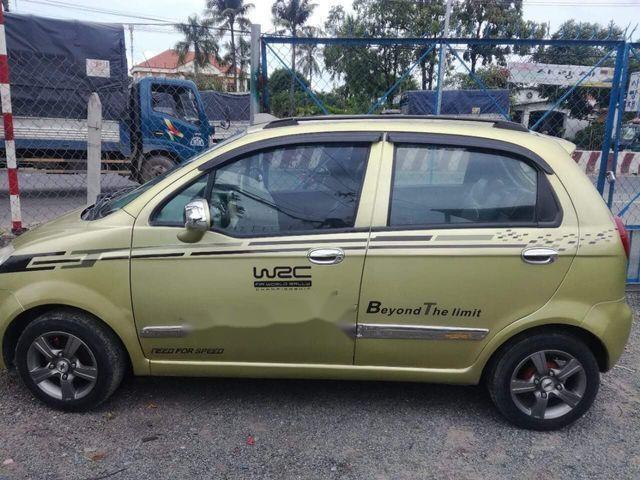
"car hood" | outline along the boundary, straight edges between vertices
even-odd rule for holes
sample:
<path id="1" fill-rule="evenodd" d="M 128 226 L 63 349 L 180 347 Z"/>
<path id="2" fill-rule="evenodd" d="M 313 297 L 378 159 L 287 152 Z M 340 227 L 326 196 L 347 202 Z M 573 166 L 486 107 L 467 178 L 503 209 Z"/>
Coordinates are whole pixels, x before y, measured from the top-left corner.
<path id="1" fill-rule="evenodd" d="M 130 248 L 130 231 L 133 226 L 134 218 L 124 211 L 118 211 L 102 219 L 91 221 L 82 220 L 81 215 L 84 208 L 80 208 L 39 226 L 27 231 L 14 239 L 12 243 L 17 253 L 38 253 L 66 251 L 72 249 L 107 248 Z"/>

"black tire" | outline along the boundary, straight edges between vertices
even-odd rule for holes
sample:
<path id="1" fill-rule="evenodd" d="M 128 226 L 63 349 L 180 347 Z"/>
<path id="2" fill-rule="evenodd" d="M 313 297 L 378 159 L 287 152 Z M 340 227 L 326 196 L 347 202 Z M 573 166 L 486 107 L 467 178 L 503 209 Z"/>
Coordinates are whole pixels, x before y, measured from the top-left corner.
<path id="1" fill-rule="evenodd" d="M 143 184 L 171 169 L 176 165 L 172 159 L 166 156 L 160 155 L 154 155 L 147 158 L 143 159 L 140 174 L 140 179 Z"/>
<path id="2" fill-rule="evenodd" d="M 91 409 L 108 399 L 120 385 L 127 368 L 127 355 L 120 341 L 114 333 L 92 316 L 78 311 L 67 309 L 61 309 L 45 313 L 28 325 L 19 338 L 15 354 L 15 363 L 21 379 L 34 396 L 53 408 L 68 411 L 81 411 Z M 33 376 L 36 371 L 33 366 L 33 362 L 42 362 L 41 371 L 46 375 L 45 366 L 51 370 L 51 376 L 37 383 Z M 53 355 L 53 362 L 33 343 L 37 340 L 41 346 L 41 338 L 46 338 L 47 346 Z M 66 346 L 72 337 L 79 346 L 74 354 L 69 356 L 69 360 L 63 357 L 63 353 L 67 352 Z M 64 375 L 66 385 L 71 384 L 73 389 L 77 389 L 73 397 L 64 398 L 62 383 Z M 52 392 L 57 388 L 60 392 L 61 398 L 57 398 Z M 94 376 L 90 381 L 80 375 Z M 66 362 L 68 370 L 62 370 Z M 50 367 L 57 362 L 56 367 Z"/>
<path id="3" fill-rule="evenodd" d="M 504 347 L 493 363 L 486 377 L 486 383 L 493 402 L 506 419 L 519 427 L 536 430 L 553 430 L 562 428 L 572 423 L 582 416 L 591 406 L 598 392 L 600 377 L 598 365 L 595 356 L 585 343 L 570 334 L 560 333 L 541 333 L 519 339 Z M 540 365 L 544 365 L 548 373 L 541 373 Z M 568 368 L 569 362 L 579 366 L 572 369 Z"/>

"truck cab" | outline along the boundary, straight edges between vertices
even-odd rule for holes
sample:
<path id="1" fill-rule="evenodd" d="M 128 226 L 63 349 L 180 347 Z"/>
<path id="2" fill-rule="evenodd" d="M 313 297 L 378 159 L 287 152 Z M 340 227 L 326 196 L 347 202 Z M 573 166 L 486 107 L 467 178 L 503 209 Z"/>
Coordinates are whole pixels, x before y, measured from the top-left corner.
<path id="1" fill-rule="evenodd" d="M 130 97 L 132 121 L 132 169 L 137 180 L 145 182 L 208 148 L 214 130 L 209 124 L 201 97 L 195 84 L 190 80 L 148 77 L 133 83 Z"/>

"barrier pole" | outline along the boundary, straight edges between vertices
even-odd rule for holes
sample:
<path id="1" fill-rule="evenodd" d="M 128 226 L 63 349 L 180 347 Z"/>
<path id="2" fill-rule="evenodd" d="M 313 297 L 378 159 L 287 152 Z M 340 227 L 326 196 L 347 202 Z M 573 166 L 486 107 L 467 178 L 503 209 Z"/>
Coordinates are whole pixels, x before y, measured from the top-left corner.
<path id="1" fill-rule="evenodd" d="M 258 90 L 260 67 L 260 46 L 261 24 L 251 24 L 251 33 L 250 68 L 250 123 L 252 126 L 255 122 L 255 118 L 256 114 L 260 113 L 259 95 Z"/>
<path id="2" fill-rule="evenodd" d="M 12 224 L 12 233 L 19 234 L 23 232 L 20 202 L 16 150 L 15 152 L 14 126 L 12 114 L 8 62 L 4 21 L 4 7 L 0 5 L 0 98 L 3 118 L 5 150 L 9 188 L 11 216 Z"/>
<path id="3" fill-rule="evenodd" d="M 101 190 L 101 157 L 102 135 L 102 106 L 98 93 L 94 92 L 89 97 L 87 113 L 87 205 L 91 205 L 96 202 Z"/>

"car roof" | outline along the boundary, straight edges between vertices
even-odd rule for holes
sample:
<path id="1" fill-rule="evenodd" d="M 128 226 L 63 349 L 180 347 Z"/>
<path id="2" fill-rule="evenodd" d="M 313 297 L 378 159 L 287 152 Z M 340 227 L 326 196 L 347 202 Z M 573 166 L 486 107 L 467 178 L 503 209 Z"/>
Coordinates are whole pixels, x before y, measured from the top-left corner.
<path id="1" fill-rule="evenodd" d="M 491 138 L 534 148 L 543 144 L 559 146 L 570 155 L 577 147 L 568 140 L 543 134 L 529 130 L 521 124 L 501 119 L 482 118 L 475 116 L 404 115 L 400 114 L 380 115 L 332 115 L 324 116 L 279 118 L 266 114 L 260 114 L 262 123 L 252 125 L 246 132 L 250 134 L 271 132 L 273 136 L 306 133 L 317 131 L 395 131 L 433 133 Z"/>
<path id="2" fill-rule="evenodd" d="M 304 117 L 290 117 L 279 119 L 274 117 L 266 122 L 262 124 L 262 129 L 267 129 L 298 125 L 311 122 L 348 122 L 361 121 L 367 123 L 373 123 L 379 126 L 380 122 L 390 122 L 413 121 L 441 123 L 445 123 L 454 126 L 457 124 L 467 125 L 474 124 L 481 126 L 523 132 L 530 131 L 522 124 L 502 119 L 485 118 L 474 116 L 451 116 L 387 114 L 389 115 L 335 115 Z"/>

